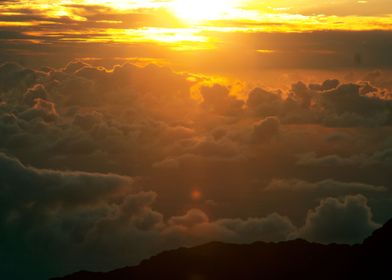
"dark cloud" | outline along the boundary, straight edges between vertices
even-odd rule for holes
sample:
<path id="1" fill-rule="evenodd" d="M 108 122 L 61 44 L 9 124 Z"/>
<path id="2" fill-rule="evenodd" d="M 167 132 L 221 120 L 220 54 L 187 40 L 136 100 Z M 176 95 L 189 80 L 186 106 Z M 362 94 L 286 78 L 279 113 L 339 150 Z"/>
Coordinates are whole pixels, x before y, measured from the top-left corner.
<path id="1" fill-rule="evenodd" d="M 302 82 L 294 83 L 286 99 L 281 98 L 279 93 L 273 93 L 258 89 L 251 91 L 248 98 L 247 105 L 251 113 L 260 116 L 264 116 L 267 114 L 272 114 L 279 117 L 283 122 L 290 123 L 318 123 L 329 126 L 361 126 L 390 125 L 391 119 L 391 99 L 374 94 L 382 90 L 369 85 L 368 83 L 353 83 L 341 84 L 336 80 L 327 80 L 321 85 L 310 84 L 309 86 Z"/>
<path id="2" fill-rule="evenodd" d="M 335 166 L 342 166 L 359 165 L 364 164 L 366 160 L 360 155 L 355 156 L 357 157 L 352 157 L 346 158 L 335 154 L 318 157 L 313 153 L 307 153 L 309 154 L 300 155 L 297 164 L 303 166 L 318 166 L 322 167 Z"/>
<path id="3" fill-rule="evenodd" d="M 5 91 L 24 89 L 22 88 L 33 86 L 35 81 L 37 78 L 37 73 L 30 69 L 25 68 L 15 63 L 4 63 L 0 65 L 0 88 Z"/>
<path id="4" fill-rule="evenodd" d="M 192 227 L 196 225 L 201 224 L 208 223 L 209 219 L 207 215 L 202 211 L 198 209 L 191 209 L 183 216 L 173 217 L 168 221 L 169 223 L 170 224 L 175 226 Z"/>
<path id="5" fill-rule="evenodd" d="M 372 213 L 367 204 L 367 200 L 364 196 L 359 195 L 355 196 L 348 196 L 343 199 L 328 198 L 322 201 L 316 209 L 309 212 L 304 226 L 300 231 L 300 236 L 301 236 L 309 240 L 327 243 L 337 242 L 338 243 L 358 243 L 362 241 L 364 236 L 368 236 L 376 229 L 381 226 L 372 221 Z"/>
<path id="6" fill-rule="evenodd" d="M 258 122 L 254 125 L 254 129 L 253 133 L 252 138 L 255 142 L 262 142 L 266 140 L 270 140 L 271 138 L 276 137 L 279 133 L 280 126 L 280 122 L 279 118 L 275 117 L 268 117 Z"/>
<path id="7" fill-rule="evenodd" d="M 268 191 L 290 191 L 297 192 L 295 191 L 304 192 L 320 192 L 326 195 L 348 193 L 355 192 L 353 193 L 362 192 L 383 192 L 387 191 L 387 188 L 380 186 L 375 186 L 363 183 L 359 183 L 351 182 L 349 183 L 332 180 L 325 180 L 317 182 L 309 182 L 293 179 L 289 180 L 285 179 L 282 180 L 276 179 L 272 181 L 268 184 L 268 186 L 263 190 Z"/>
<path id="8" fill-rule="evenodd" d="M 0 151 L 5 152 L 0 155 L 0 229 L 2 242 L 0 246 L 1 269 L 20 279 L 31 273 L 40 278 L 51 275 L 59 275 L 81 269 L 106 270 L 135 263 L 161 251 L 186 245 L 191 246 L 214 240 L 231 242 L 276 241 L 300 237 L 323 242 L 357 242 L 376 226 L 389 218 L 392 212 L 391 196 L 390 153 L 392 142 L 390 121 L 391 103 L 385 74 L 371 73 L 364 79 L 320 79 L 310 82 L 300 82 L 277 90 L 262 86 L 211 83 L 212 78 L 181 72 L 157 65 L 137 66 L 131 63 L 105 68 L 81 61 L 74 61 L 60 68 L 42 67 L 33 69 L 14 63 L 2 63 L 0 69 Z M 328 216 L 329 212 L 346 217 L 338 223 Z M 338 230 L 341 225 L 348 226 L 355 224 L 351 231 Z M 198 200 L 191 196 L 195 190 L 201 193 Z M 329 223 L 331 234 L 322 234 Z M 22 271 L 18 269 L 21 262 L 27 268 Z"/>
<path id="9" fill-rule="evenodd" d="M 282 99 L 279 93 L 270 92 L 265 90 L 261 88 L 255 88 L 249 93 L 248 98 L 246 104 L 250 111 L 256 115 L 263 117 L 274 115 L 279 115 L 282 109 Z"/>
<path id="10" fill-rule="evenodd" d="M 48 98 L 46 90 L 44 86 L 39 84 L 37 84 L 33 87 L 27 90 L 23 97 L 23 103 L 24 103 L 31 106 L 34 104 L 36 99 L 46 99 Z"/>
<path id="11" fill-rule="evenodd" d="M 264 218 L 234 219 L 223 219 L 212 221 L 201 209 L 191 209 L 185 215 L 170 217 L 166 223 L 162 214 L 151 209 L 157 194 L 153 192 L 137 191 L 134 186 L 134 180 L 129 177 L 110 174 L 59 171 L 35 168 L 26 166 L 14 158 L 1 154 L 0 159 L 1 175 L 1 197 L 0 226 L 3 243 L 1 245 L 1 259 L 7 258 L 6 267 L 2 266 L 2 275 L 11 275 L 16 279 L 22 279 L 26 274 L 32 277 L 48 275 L 47 273 L 67 273 L 79 269 L 109 269 L 119 265 L 133 264 L 152 254 L 168 248 L 173 248 L 183 245 L 195 245 L 214 240 L 234 242 L 251 242 L 259 240 L 271 241 L 286 240 L 300 233 L 314 239 L 313 231 L 319 232 L 325 226 L 316 222 L 324 218 L 324 209 L 335 205 L 335 199 L 326 199 L 315 211 L 310 213 L 304 229 L 297 233 L 297 229 L 288 218 L 277 214 L 272 214 Z M 349 197 L 343 206 L 337 205 L 345 211 L 365 207 L 365 197 Z M 330 236 L 332 241 L 340 241 L 343 233 Z M 357 224 L 367 230 L 367 225 L 360 218 Z M 341 241 L 350 242 L 357 240 L 350 236 Z M 364 237 L 364 232 L 360 231 L 354 238 Z M 367 220 L 375 228 L 370 215 Z M 22 263 L 24 267 L 23 271 L 18 269 Z M 45 262 L 45 267 L 40 266 L 41 262 Z"/>

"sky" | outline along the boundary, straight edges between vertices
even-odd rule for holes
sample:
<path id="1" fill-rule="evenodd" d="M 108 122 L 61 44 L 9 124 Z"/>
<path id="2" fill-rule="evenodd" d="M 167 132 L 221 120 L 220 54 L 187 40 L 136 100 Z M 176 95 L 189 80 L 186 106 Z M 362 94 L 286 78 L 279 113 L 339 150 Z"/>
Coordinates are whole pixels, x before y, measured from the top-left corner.
<path id="1" fill-rule="evenodd" d="M 302 238 L 313 242 L 353 244 L 360 242 L 392 217 L 392 6 L 391 0 L 351 1 L 270 1 L 236 0 L 84 1 L 60 0 L 0 1 L 0 275 L 8 279 L 46 279 L 82 270 L 105 271 L 138 263 L 165 250 L 217 241 L 236 243 L 273 242 Z"/>
<path id="2" fill-rule="evenodd" d="M 391 39 L 390 34 L 392 9 L 389 0 L 347 1 L 290 1 L 216 0 L 118 1 L 74 1 L 56 0 L 48 2 L 39 0 L 23 1 L 0 1 L 0 35 L 3 60 L 16 60 L 37 66 L 38 61 L 57 66 L 63 65 L 69 60 L 76 58 L 113 58 L 114 52 L 118 58 L 137 57 L 164 58 L 177 63 L 179 68 L 187 68 L 199 71 L 211 70 L 215 63 L 211 59 L 230 60 L 241 49 L 244 68 L 256 67 L 255 62 L 265 67 L 272 68 L 302 67 L 300 68 L 351 67 L 359 62 L 355 57 L 362 57 L 361 64 L 370 67 L 391 67 L 391 58 L 389 53 Z M 223 65 L 213 72 L 221 72 L 228 69 L 234 71 L 234 66 Z M 199 62 L 189 59 L 192 54 L 197 56 Z M 60 52 L 62 56 L 55 56 Z"/>

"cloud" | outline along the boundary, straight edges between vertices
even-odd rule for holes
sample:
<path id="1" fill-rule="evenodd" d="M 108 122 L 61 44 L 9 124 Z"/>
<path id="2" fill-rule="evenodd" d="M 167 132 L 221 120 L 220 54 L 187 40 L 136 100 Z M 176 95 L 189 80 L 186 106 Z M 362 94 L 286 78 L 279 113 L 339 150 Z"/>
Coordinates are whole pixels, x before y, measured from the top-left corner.
<path id="1" fill-rule="evenodd" d="M 227 228 L 233 231 L 237 234 L 237 242 L 239 241 L 249 243 L 262 240 L 262 241 L 273 242 L 286 240 L 290 239 L 292 234 L 296 231 L 296 227 L 292 223 L 289 218 L 280 215 L 276 213 L 274 213 L 264 218 L 248 218 L 247 220 L 237 219 L 225 219 L 217 221 L 218 224 Z"/>
<path id="2" fill-rule="evenodd" d="M 0 190 L 1 188 L 0 225 L 2 240 L 7 242 L 1 244 L 1 259 L 10 261 L 9 267 L 2 267 L 2 273 L 20 279 L 29 274 L 32 278 L 47 277 L 67 273 L 80 269 L 108 269 L 137 262 L 164 249 L 179 246 L 179 244 L 159 240 L 160 233 L 166 226 L 161 214 L 150 209 L 156 198 L 156 192 L 135 191 L 133 178 L 118 175 L 81 172 L 71 172 L 40 169 L 25 166 L 17 159 L 1 154 L 0 158 L 1 176 Z M 172 218 L 170 223 L 179 222 L 178 218 Z M 24 271 L 17 269 L 23 263 Z M 43 261 L 45 266 L 40 266 Z"/>
<path id="3" fill-rule="evenodd" d="M 9 207 L 7 201 L 11 202 L 14 208 L 24 208 L 31 202 L 33 209 L 35 203 L 40 204 L 57 205 L 60 203 L 62 207 L 73 206 L 80 204 L 84 206 L 95 203 L 100 200 L 104 200 L 113 195 L 120 196 L 127 192 L 127 188 L 131 187 L 133 180 L 129 177 L 107 174 L 76 172 L 58 171 L 42 169 L 38 169 L 31 167 L 27 167 L 18 160 L 4 154 L 0 154 L 1 176 L 2 197 Z"/>
<path id="4" fill-rule="evenodd" d="M 37 78 L 38 74 L 34 71 L 30 69 L 22 67 L 18 64 L 10 62 L 7 62 L 0 65 L 0 88 L 4 91 L 15 90 L 33 86 Z"/>
<path id="5" fill-rule="evenodd" d="M 43 99 L 47 99 L 47 94 L 46 90 L 44 86 L 40 84 L 36 84 L 31 88 L 27 90 L 23 97 L 23 102 L 27 105 L 33 106 L 35 99 L 39 99 L 37 98 Z"/>
<path id="6" fill-rule="evenodd" d="M 381 163 L 387 166 L 391 166 L 392 164 L 392 149 L 383 149 L 385 150 L 378 151 L 374 153 L 370 160 L 370 164 L 373 163 Z"/>
<path id="7" fill-rule="evenodd" d="M 191 83 L 186 80 L 186 76 L 175 73 L 167 68 L 155 66 L 139 67 L 130 64 L 120 65 L 110 70 L 75 61 L 60 69 L 48 69 L 46 73 L 37 70 L 27 69 L 17 64 L 7 63 L 1 65 L 0 80 L 4 81 L 4 87 L 1 93 L 1 116 L 12 116 L 13 122 L 4 122 L 0 124 L 3 128 L 2 139 L 3 145 L 10 152 L 20 149 L 16 154 L 26 159 L 35 158 L 34 152 L 28 152 L 28 146 L 33 143 L 36 151 L 45 154 L 49 161 L 66 159 L 71 165 L 76 162 L 68 159 L 77 154 L 89 155 L 93 157 L 118 149 L 126 149 L 133 148 L 127 144 L 138 140 L 148 145 L 142 138 L 146 138 L 148 133 L 156 133 L 158 137 L 149 142 L 164 138 L 169 142 L 173 137 L 182 138 L 192 134 L 192 129 L 181 124 L 171 124 L 161 120 L 174 119 L 180 117 L 181 110 L 176 108 L 182 108 L 185 115 L 190 107 L 195 107 L 196 103 L 190 98 L 189 89 Z M 91 164 L 82 164 L 66 168 L 81 169 Z M 115 106 L 123 106 L 122 114 L 117 114 Z M 105 165 L 109 161 L 101 159 L 95 162 L 101 162 Z"/>
<path id="8" fill-rule="evenodd" d="M 239 152 L 238 148 L 235 143 L 232 142 L 228 140 L 223 140 L 219 141 L 204 141 L 197 144 L 196 145 L 192 151 L 194 154 L 209 157 L 218 157 L 225 158 L 234 157 L 238 156 Z"/>
<path id="9" fill-rule="evenodd" d="M 252 137 L 253 141 L 257 143 L 272 139 L 278 135 L 279 135 L 280 126 L 280 122 L 279 118 L 275 117 L 268 117 L 258 122 L 254 125 L 254 128 Z"/>
<path id="10" fill-rule="evenodd" d="M 168 223 L 171 225 L 177 226 L 192 227 L 199 224 L 207 223 L 209 222 L 209 218 L 208 217 L 204 212 L 199 209 L 190 209 L 184 216 L 172 217 L 169 219 Z"/>
<path id="11" fill-rule="evenodd" d="M 380 149 L 382 150 L 377 150 L 370 154 L 362 154 L 354 155 L 347 157 L 342 156 L 334 154 L 317 157 L 316 153 L 308 153 L 300 155 L 298 157 L 297 165 L 301 166 L 312 167 L 355 167 L 364 168 L 368 166 L 379 165 L 383 165 L 387 166 L 390 165 L 391 159 L 391 149 Z"/>
<path id="12" fill-rule="evenodd" d="M 343 166 L 350 166 L 361 165 L 365 160 L 363 156 L 350 157 L 346 158 L 335 154 L 318 157 L 315 153 L 309 153 L 301 155 L 300 154 L 297 164 L 301 166 L 318 167 L 327 167 L 332 166 L 330 167 Z"/>
<path id="13" fill-rule="evenodd" d="M 74 61 L 63 67 L 32 69 L 13 63 L 5 63 L 0 66 L 0 150 L 0 221 L 1 249 L 2 270 L 22 280 L 28 273 L 41 279 L 46 276 L 59 275 L 82 269 L 103 270 L 134 264 L 164 250 L 218 240 L 227 242 L 280 241 L 300 236 L 325 242 L 356 242 L 368 232 L 370 225 L 382 223 L 391 215 L 390 151 L 392 140 L 388 114 L 391 110 L 389 91 L 381 86 L 386 74 L 370 73 L 367 81 L 346 82 L 343 78 L 297 83 L 277 89 L 247 84 L 240 88 L 228 85 L 202 86 L 211 83 L 212 78 L 181 72 L 157 65 L 139 66 L 129 63 L 109 68 L 100 67 L 84 62 Z M 354 222 L 362 225 L 357 235 L 344 236 L 344 232 L 338 232 L 329 239 L 319 233 L 324 224 L 313 222 L 312 213 L 318 213 L 333 201 L 336 209 L 351 208 L 353 199 L 341 196 L 364 194 L 370 205 L 358 203 L 362 208 L 371 207 L 375 215 L 368 220 L 351 215 Z M 193 200 L 190 195 L 196 188 L 203 194 L 201 199 Z M 201 99 L 194 99 L 191 92 L 199 88 Z M 300 226 L 307 218 L 310 225 L 306 231 Z M 19 270 L 20 264 L 24 264 L 25 270 Z"/>
<path id="14" fill-rule="evenodd" d="M 344 84 L 333 90 L 325 92 L 322 97 L 322 101 L 325 108 L 332 110 L 338 114 L 347 113 L 351 113 L 356 114 L 362 116 L 370 116 L 375 114 L 377 110 L 384 111 L 388 101 L 383 101 L 385 100 L 371 98 L 365 95 L 360 94 L 360 84 Z"/>
<path id="15" fill-rule="evenodd" d="M 177 242 L 191 246 L 213 241 L 220 241 L 234 243 L 249 243 L 262 240 L 265 241 L 277 241 L 288 240 L 296 230 L 296 228 L 289 219 L 278 214 L 274 213 L 262 218 L 234 219 L 219 219 L 211 222 L 207 215 L 202 211 L 198 209 L 190 209 L 184 216 L 172 217 L 168 223 L 168 227 L 163 231 L 163 236 L 171 240 L 177 240 Z"/>
<path id="16" fill-rule="evenodd" d="M 301 82 L 293 84 L 287 98 L 283 99 L 279 93 L 273 93 L 257 88 L 249 93 L 247 103 L 247 107 L 249 111 L 257 116 L 263 117 L 269 114 L 280 118 L 283 123 L 307 123 L 320 124 L 328 126 L 348 127 L 359 126 L 389 125 L 391 116 L 391 99 L 375 94 L 381 90 L 372 86 L 367 83 L 350 83 L 342 84 L 337 80 L 325 80 L 321 85 L 313 84 L 306 85 L 305 83 Z"/>
<path id="17" fill-rule="evenodd" d="M 1 154 L 0 158 L 1 176 L 1 187 L 0 226 L 2 235 L 1 258 L 7 258 L 12 265 L 7 267 L 4 272 L 13 274 L 17 279 L 27 273 L 33 277 L 45 273 L 63 274 L 80 269 L 111 269 L 118 266 L 134 264 L 142 259 L 166 249 L 187 245 L 192 246 L 211 241 L 218 240 L 229 242 L 277 241 L 290 239 L 297 235 L 313 240 L 327 242 L 357 242 L 378 226 L 373 220 L 364 196 L 348 196 L 343 201 L 333 198 L 326 198 L 315 210 L 309 211 L 305 226 L 297 233 L 297 229 L 288 218 L 275 213 L 262 218 L 234 219 L 223 219 L 211 220 L 205 212 L 199 209 L 191 209 L 181 216 L 169 217 L 166 223 L 163 215 L 151 208 L 158 195 L 154 192 L 138 191 L 133 187 L 135 180 L 129 177 L 110 174 L 59 171 L 35 168 L 26 166 L 14 158 Z M 23 271 L 17 270 L 22 262 L 26 266 Z M 44 261 L 45 267 L 38 265 Z"/>
<path id="18" fill-rule="evenodd" d="M 369 236 L 372 232 L 381 226 L 373 221 L 372 220 L 372 214 L 371 210 L 367 204 L 367 198 L 361 195 L 354 196 L 348 196 L 343 199 L 329 198 L 322 200 L 320 204 L 316 209 L 309 211 L 304 227 L 300 231 L 300 236 L 309 240 L 325 243 L 358 243 L 362 241 L 365 236 Z"/>
<path id="19" fill-rule="evenodd" d="M 365 2 L 347 1 L 336 3 L 324 3 L 320 5 L 315 6 L 311 5 L 304 5 L 301 9 L 302 13 L 308 15 L 313 13 L 317 11 L 318 14 L 323 14 L 339 16 L 358 15 L 363 16 L 378 15 L 382 15 L 390 13 L 391 8 L 387 4 L 387 0 L 370 0 Z"/>
<path id="20" fill-rule="evenodd" d="M 310 107 L 313 95 L 312 91 L 309 89 L 307 85 L 300 81 L 295 84 L 292 85 L 290 93 L 292 99 L 296 101 L 300 106 L 304 108 L 308 108 Z"/>
<path id="21" fill-rule="evenodd" d="M 288 219 L 275 214 L 262 219 L 236 220 L 230 219 L 211 221 L 203 211 L 198 209 L 191 209 L 185 215 L 171 217 L 165 222 L 162 214 L 151 209 L 157 194 L 153 192 L 135 191 L 133 178 L 111 174 L 59 171 L 40 169 L 25 166 L 17 159 L 1 154 L 0 159 L 1 175 L 1 197 L 0 226 L 3 240 L 7 241 L 1 245 L 2 259 L 10 254 L 12 266 L 5 269 L 5 275 L 12 274 L 17 278 L 22 277 L 24 272 L 35 277 L 34 272 L 42 276 L 42 273 L 68 273 L 78 269 L 107 269 L 138 262 L 142 259 L 167 248 L 173 248 L 186 244 L 194 245 L 213 240 L 228 240 L 239 242 L 249 240 L 285 238 L 290 230 L 294 228 Z M 45 268 L 36 265 L 43 261 L 46 255 L 52 258 L 45 260 Z M 17 270 L 21 262 L 26 262 L 23 272 Z"/>
<path id="22" fill-rule="evenodd" d="M 281 114 L 280 113 L 282 109 L 282 100 L 281 96 L 277 93 L 267 91 L 261 88 L 255 88 L 249 93 L 248 98 L 246 103 L 249 110 L 258 116 L 264 117 Z"/>
<path id="23" fill-rule="evenodd" d="M 30 121 L 37 118 L 40 118 L 46 121 L 46 122 L 50 122 L 56 120 L 58 116 L 58 114 L 56 110 L 55 104 L 46 100 L 39 98 L 35 98 L 33 106 L 20 114 L 20 118 L 24 120 Z"/>
<path id="24" fill-rule="evenodd" d="M 240 100 L 234 96 L 230 95 L 230 92 L 228 88 L 218 84 L 215 84 L 211 87 L 205 86 L 201 87 L 200 92 L 203 98 L 203 103 L 200 105 L 207 111 L 223 115 L 236 115 L 240 113 L 242 109 L 244 102 Z"/>
<path id="25" fill-rule="evenodd" d="M 341 182 L 330 179 L 325 180 L 317 182 L 308 182 L 300 180 L 294 179 L 273 179 L 267 186 L 263 191 L 282 191 L 313 192 L 340 194 L 344 193 L 359 192 L 384 192 L 388 190 L 383 186 L 374 186 L 369 184 L 352 182 Z"/>

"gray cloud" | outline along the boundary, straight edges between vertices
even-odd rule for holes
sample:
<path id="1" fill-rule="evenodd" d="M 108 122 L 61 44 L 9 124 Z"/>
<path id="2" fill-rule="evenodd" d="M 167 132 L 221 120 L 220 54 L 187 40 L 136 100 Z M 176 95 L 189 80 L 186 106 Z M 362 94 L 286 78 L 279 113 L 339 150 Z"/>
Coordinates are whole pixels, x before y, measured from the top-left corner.
<path id="1" fill-rule="evenodd" d="M 273 179 L 267 186 L 264 190 L 267 191 L 279 191 L 318 192 L 326 194 L 338 194 L 354 192 L 383 192 L 387 191 L 387 188 L 380 186 L 375 186 L 363 183 L 349 182 L 341 182 L 329 179 L 317 182 L 308 182 L 300 180 L 294 179 L 289 180 L 285 179 Z"/>
<path id="2" fill-rule="evenodd" d="M 364 236 L 369 236 L 371 232 L 381 226 L 373 222 L 371 209 L 367 206 L 367 199 L 361 195 L 357 195 L 355 196 L 348 196 L 343 199 L 329 198 L 322 201 L 316 209 L 309 211 L 304 227 L 300 231 L 300 236 L 313 241 L 317 241 L 325 243 L 330 243 L 334 242 L 339 243 L 352 243 L 361 242 Z"/>
<path id="3" fill-rule="evenodd" d="M 297 164 L 301 166 L 325 167 L 332 166 L 352 166 L 359 165 L 363 164 L 366 160 L 364 156 L 362 155 L 358 155 L 354 157 L 350 157 L 346 158 L 335 154 L 322 156 L 318 157 L 315 153 L 309 153 L 301 155 L 300 154 Z"/>
<path id="4" fill-rule="evenodd" d="M 333 198 L 322 200 L 319 206 L 308 213 L 304 227 L 298 229 L 288 218 L 275 213 L 261 218 L 211 220 L 205 212 L 199 209 L 191 209 L 181 216 L 173 216 L 165 220 L 162 214 L 151 208 L 157 197 L 156 192 L 136 190 L 135 181 L 129 177 L 110 174 L 58 171 L 29 167 L 14 158 L 1 154 L 0 158 L 1 176 L 0 187 L 1 191 L 0 224 L 2 240 L 1 248 L 2 270 L 4 275 L 11 275 L 16 279 L 22 279 L 27 275 L 33 278 L 66 273 L 81 269 L 104 270 L 116 267 L 134 264 L 147 257 L 160 251 L 185 245 L 192 246 L 215 240 L 241 243 L 261 240 L 268 241 L 279 241 L 301 236 L 310 240 L 326 242 L 359 242 L 378 226 L 372 219 L 371 211 L 364 196 L 347 196 L 343 201 Z M 23 262 L 24 270 L 18 269 Z"/>

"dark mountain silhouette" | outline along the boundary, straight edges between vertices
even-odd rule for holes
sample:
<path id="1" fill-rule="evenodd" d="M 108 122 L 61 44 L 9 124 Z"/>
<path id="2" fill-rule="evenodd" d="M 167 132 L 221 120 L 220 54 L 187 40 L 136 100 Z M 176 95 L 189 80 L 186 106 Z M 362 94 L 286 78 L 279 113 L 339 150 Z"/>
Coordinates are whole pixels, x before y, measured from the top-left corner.
<path id="1" fill-rule="evenodd" d="M 390 279 L 390 275 L 388 267 L 392 260 L 392 219 L 381 228 L 377 230 L 361 244 L 352 246 L 335 244 L 325 245 L 298 240 L 276 243 L 270 243 L 258 242 L 248 245 L 227 244 L 216 242 L 188 249 L 184 248 L 162 253 L 142 262 L 139 266 L 123 268 L 106 273 L 86 272 L 80 272 L 61 278 L 53 278 L 57 280 L 120 280 L 144 279 L 148 280 L 161 279 L 185 280 L 246 279 L 332 279 Z"/>

